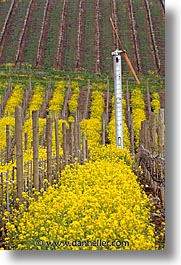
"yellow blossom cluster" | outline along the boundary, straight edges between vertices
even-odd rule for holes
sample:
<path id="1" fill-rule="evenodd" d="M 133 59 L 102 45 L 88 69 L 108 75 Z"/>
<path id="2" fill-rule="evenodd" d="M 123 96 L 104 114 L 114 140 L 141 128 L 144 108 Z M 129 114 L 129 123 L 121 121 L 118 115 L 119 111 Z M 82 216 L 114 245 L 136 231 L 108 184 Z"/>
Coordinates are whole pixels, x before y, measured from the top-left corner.
<path id="1" fill-rule="evenodd" d="M 90 116 L 91 120 L 93 118 L 97 119 L 102 120 L 102 114 L 104 110 L 104 97 L 103 92 L 97 91 L 92 91 L 92 97 L 91 95 L 92 103 L 90 109 L 91 113 Z"/>
<path id="2" fill-rule="evenodd" d="M 101 142 L 102 122 L 102 115 L 104 111 L 104 97 L 103 92 L 97 91 L 93 91 L 92 94 L 92 98 L 90 110 L 91 110 L 90 119 L 86 119 L 81 122 L 80 127 L 81 125 L 81 130 L 84 131 L 89 144 L 89 147 L 90 151 L 95 149 L 95 148 L 100 146 Z"/>
<path id="3" fill-rule="evenodd" d="M 49 250 L 53 249 L 92 250 L 107 249 L 114 250 L 153 250 L 157 249 L 154 234 L 154 225 L 150 224 L 150 220 L 149 213 L 151 205 L 148 198 L 136 180 L 136 177 L 129 166 L 121 159 L 117 159 L 117 153 L 113 152 L 109 160 L 105 159 L 87 163 L 83 165 L 75 164 L 67 166 L 63 172 L 59 184 L 50 188 L 41 196 L 36 200 L 32 200 L 27 212 L 20 208 L 19 211 L 14 210 L 14 214 L 13 223 L 8 222 L 6 226 L 7 231 L 6 242 L 7 249 L 45 249 Z M 98 240 L 110 241 L 110 245 L 106 246 L 94 246 L 90 244 L 83 246 L 71 245 L 75 240 L 92 242 Z M 125 245 L 111 245 L 115 240 L 122 242 L 129 242 Z"/>
<path id="4" fill-rule="evenodd" d="M 151 102 L 151 106 L 154 112 L 157 113 L 158 113 L 158 111 L 160 108 L 160 97 L 158 93 L 156 92 L 152 94 L 151 98 L 152 98 Z"/>
<path id="5" fill-rule="evenodd" d="M 76 81 L 72 82 L 71 86 L 72 94 L 71 98 L 68 102 L 69 109 L 70 113 L 70 117 L 73 116 L 71 117 L 75 117 L 75 116 L 78 106 L 78 102 L 80 90 L 78 84 L 78 82 L 74 82 Z"/>
<path id="6" fill-rule="evenodd" d="M 40 84 L 37 84 L 34 89 L 33 95 L 30 103 L 29 110 L 31 116 L 32 111 L 35 110 L 40 110 L 41 107 L 43 103 L 44 99 L 44 95 L 45 91 L 44 87 Z"/>
<path id="7" fill-rule="evenodd" d="M 7 81 L 3 82 L 0 81 L 0 104 L 2 104 L 3 96 L 2 97 L 2 92 L 6 90 L 8 86 L 8 82 Z"/>
<path id="8" fill-rule="evenodd" d="M 131 105 L 130 103 L 132 110 L 132 117 L 134 130 L 135 142 L 135 148 L 137 151 L 139 144 L 139 133 L 141 126 L 141 121 L 145 120 L 146 118 L 145 109 L 145 105 L 142 92 L 141 91 L 139 88 L 135 88 L 131 93 Z"/>
<path id="9" fill-rule="evenodd" d="M 116 148 L 115 143 L 115 114 L 113 110 L 111 120 L 108 126 L 108 136 L 111 143 L 103 147 L 101 144 L 102 122 L 102 116 L 105 105 L 103 92 L 92 89 L 92 98 L 90 110 L 90 118 L 81 122 L 81 131 L 84 131 L 90 151 L 90 160 L 83 165 L 76 163 L 67 166 L 61 173 L 61 177 L 58 183 L 50 187 L 46 191 L 42 188 L 40 192 L 44 195 L 35 198 L 29 197 L 27 193 L 23 191 L 25 205 L 19 204 L 19 208 L 14 208 L 11 213 L 5 212 L 3 217 L 6 222 L 6 233 L 5 244 L 7 249 L 34 249 L 41 250 L 45 249 L 50 250 L 54 249 L 67 250 L 153 250 L 158 249 L 157 240 L 155 236 L 155 227 L 150 220 L 150 211 L 152 204 L 143 190 L 143 188 L 137 181 L 137 177 L 132 170 L 132 159 L 129 151 L 130 145 L 128 129 L 126 125 L 125 114 L 126 104 L 123 98 L 124 149 Z M 133 121 L 135 133 L 135 137 L 139 137 L 140 120 L 145 119 L 143 95 L 138 88 L 132 91 L 131 104 L 133 115 Z M 63 105 L 66 86 L 64 81 L 59 81 L 56 86 L 53 97 L 49 104 L 49 109 L 58 114 L 60 113 Z M 23 133 L 28 133 L 28 143 L 27 150 L 24 150 L 23 158 L 24 162 L 32 161 L 32 121 L 30 117 L 24 122 Z M 44 88 L 40 85 L 36 85 L 35 90 L 30 105 L 30 111 L 40 109 L 44 98 Z M 72 103 L 69 99 L 69 108 L 74 114 L 77 108 L 79 90 L 78 83 L 72 83 L 73 89 Z M 84 246 L 71 244 L 77 240 L 80 242 L 93 242 L 102 240 L 111 243 L 106 246 L 90 244 Z M 62 144 L 62 123 L 65 122 L 68 128 L 68 123 L 62 120 L 58 120 L 59 131 L 58 129 L 60 155 L 62 155 L 61 142 Z M 39 118 L 39 141 L 40 141 L 46 126 L 46 120 Z M 55 126 L 53 121 L 52 128 L 52 155 L 55 156 Z M 39 160 L 46 159 L 46 147 L 39 145 Z M 0 167 L 1 172 L 11 171 L 16 162 Z M 13 200 L 13 190 L 15 186 L 14 184 L 9 187 L 10 200 Z M 28 172 L 23 171 L 26 182 L 29 177 Z M 10 121 L 12 134 L 14 126 L 14 119 Z M 5 120 L 0 120 L 0 125 L 5 128 Z M 6 188 L 5 173 L 3 176 L 4 188 Z M 127 242 L 127 244 L 110 244 L 116 242 Z M 0 144 L 4 149 L 5 143 Z M 112 105 L 114 105 L 114 98 L 112 98 Z M 16 171 L 14 178 L 16 182 Z M 18 197 L 16 201 L 18 204 Z M 29 204 L 28 210 L 27 203 Z"/>
<path id="10" fill-rule="evenodd" d="M 32 143 L 33 139 L 32 118 L 31 112 L 29 118 L 25 120 L 23 127 L 23 163 L 26 164 L 33 160 L 33 148 Z M 13 167 L 16 167 L 15 155 L 12 163 L 12 160 L 8 163 L 4 164 L 4 159 L 2 164 L 0 166 L 0 172 L 3 173 L 2 180 L 3 190 L 6 190 L 6 174 L 8 171 L 8 177 L 9 181 L 8 188 L 8 193 L 10 201 L 13 201 L 14 199 L 16 187 L 16 170 L 13 171 Z M 2 118 L 0 118 L 0 132 L 2 136 L 0 140 L 0 151 L 5 152 L 6 148 L 6 125 L 9 124 L 10 126 L 10 133 L 11 139 L 14 135 L 15 118 L 10 116 L 5 116 Z M 44 136 L 46 128 L 46 119 L 42 118 L 38 118 L 39 136 L 39 161 L 47 159 L 47 153 L 46 146 L 41 145 L 41 141 Z M 43 101 L 44 95 L 43 87 L 36 85 L 34 93 L 32 98 L 30 102 L 30 109 L 34 108 L 39 111 Z M 62 142 L 62 123 L 65 122 L 68 128 L 67 122 L 62 120 L 58 120 L 58 124 L 59 150 L 59 155 L 62 155 L 62 150 L 61 146 Z M 17 85 L 14 89 L 12 94 L 7 103 L 10 102 L 15 102 L 11 98 L 19 100 L 23 94 L 23 90 L 21 90 L 19 97 L 17 97 L 18 93 L 17 94 L 17 89 L 22 87 Z M 53 121 L 52 126 L 52 157 L 55 157 L 56 152 L 55 137 L 55 126 Z M 28 181 L 33 181 L 31 176 L 30 178 L 28 167 L 24 166 L 24 176 L 25 188 L 29 188 L 25 185 L 28 185 Z M 27 145 L 25 151 L 25 143 L 24 138 L 25 132 L 27 135 Z M 4 193 L 3 203 L 6 208 L 6 193 Z M 16 153 L 16 147 L 14 150 L 14 156 Z M 14 180 L 11 181 L 13 175 Z M 9 109 L 8 104 L 6 109 Z"/>
<path id="11" fill-rule="evenodd" d="M 13 115 L 15 111 L 15 107 L 18 106 L 20 106 L 22 102 L 23 98 L 23 92 L 24 86 L 21 84 L 16 84 L 13 90 L 12 94 L 9 98 L 6 104 L 5 109 L 4 111 L 5 115 Z"/>
<path id="12" fill-rule="evenodd" d="M 66 85 L 65 81 L 60 81 L 55 83 L 55 90 L 53 94 L 53 98 L 50 100 L 49 105 L 49 109 L 50 111 L 54 111 L 55 113 L 55 114 L 59 115 L 62 109 L 64 103 L 64 99 L 66 87 Z"/>
<path id="13" fill-rule="evenodd" d="M 0 119 L 0 135 L 3 137 L 0 137 L 0 151 L 1 151 L 5 150 L 6 146 L 6 136 L 5 138 L 6 132 L 6 125 L 9 125 L 10 129 L 10 135 L 12 138 L 14 131 L 15 121 L 14 117 L 9 116 L 5 116 L 1 118 Z"/>

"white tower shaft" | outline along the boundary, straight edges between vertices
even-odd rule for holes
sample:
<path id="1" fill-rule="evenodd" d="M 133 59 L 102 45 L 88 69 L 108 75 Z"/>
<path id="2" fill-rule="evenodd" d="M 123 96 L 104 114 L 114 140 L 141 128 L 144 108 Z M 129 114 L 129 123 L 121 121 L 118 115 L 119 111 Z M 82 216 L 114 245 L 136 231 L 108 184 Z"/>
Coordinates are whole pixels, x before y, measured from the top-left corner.
<path id="1" fill-rule="evenodd" d="M 115 106 L 115 114 L 116 132 L 116 146 L 120 148 L 123 148 L 123 131 L 122 112 L 122 80 L 121 61 L 121 55 L 122 51 L 117 49 L 113 52 L 112 53 L 113 58 L 114 74 L 114 88 Z"/>

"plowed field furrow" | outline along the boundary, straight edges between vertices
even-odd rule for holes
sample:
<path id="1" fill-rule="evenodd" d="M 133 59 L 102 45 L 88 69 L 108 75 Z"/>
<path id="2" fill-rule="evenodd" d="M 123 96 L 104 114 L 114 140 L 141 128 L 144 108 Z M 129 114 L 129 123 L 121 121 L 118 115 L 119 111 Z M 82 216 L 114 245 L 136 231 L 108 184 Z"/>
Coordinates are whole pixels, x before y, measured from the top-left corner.
<path id="1" fill-rule="evenodd" d="M 41 29 L 38 43 L 38 47 L 36 57 L 36 61 L 35 65 L 39 67 L 41 67 L 43 63 L 43 59 L 45 47 L 47 39 L 48 30 L 49 26 L 49 23 L 50 13 L 53 1 L 47 0 L 45 4 L 43 17 Z"/>
<path id="2" fill-rule="evenodd" d="M 153 26 L 152 19 L 150 11 L 150 9 L 149 5 L 148 0 L 144 0 L 145 7 L 147 14 L 147 19 L 149 26 L 150 36 L 153 49 L 154 53 L 156 68 L 157 66 L 157 71 L 160 72 L 160 69 L 161 65 L 159 52 L 155 36 L 155 34 Z"/>
<path id="3" fill-rule="evenodd" d="M 128 7 L 130 18 L 130 24 L 132 35 L 133 43 L 135 54 L 135 59 L 138 71 L 140 72 L 142 71 L 141 66 L 140 52 L 138 42 L 136 27 L 136 24 L 134 15 L 133 11 L 132 0 L 129 0 L 128 3 Z"/>
<path id="4" fill-rule="evenodd" d="M 12 1 L 7 1 L 5 2 L 0 2 L 0 19 L 1 17 L 0 22 L 0 31 L 1 33 L 5 22 L 5 20 L 6 18 L 9 10 L 12 3 Z"/>
<path id="5" fill-rule="evenodd" d="M 76 44 L 75 59 L 74 65 L 75 69 L 80 69 L 82 67 L 83 55 L 83 48 L 82 43 L 83 45 L 84 31 L 84 22 L 85 0 L 79 0 L 79 9 L 78 13 L 77 28 Z"/>
<path id="6" fill-rule="evenodd" d="M 25 48 L 24 49 L 23 61 L 26 62 L 28 62 L 34 66 L 36 62 L 36 55 L 38 47 L 38 43 L 40 35 L 42 23 L 44 12 L 45 0 L 36 0 L 34 10 L 28 25 L 29 30 L 29 34 L 27 35 Z"/>
<path id="7" fill-rule="evenodd" d="M 74 65 L 75 54 L 76 48 L 76 44 L 77 30 L 76 23 L 79 11 L 79 3 L 78 1 L 70 0 L 70 2 L 67 17 L 67 24 L 66 35 L 66 39 L 65 48 L 66 46 L 64 57 L 64 69 L 67 70 L 72 70 Z"/>
<path id="8" fill-rule="evenodd" d="M 89 1 L 85 1 L 85 22 L 84 27 L 85 27 L 83 43 L 84 51 L 83 64 L 83 68 L 87 69 L 90 71 L 94 71 L 94 55 L 93 57 L 94 51 L 94 16 L 95 0 L 91 0 Z"/>
<path id="9" fill-rule="evenodd" d="M 96 73 L 100 73 L 102 72 L 101 52 L 102 51 L 101 46 L 101 25 L 100 20 L 101 22 L 100 4 L 100 0 L 96 0 L 95 7 L 95 71 Z"/>
<path id="10" fill-rule="evenodd" d="M 22 30 L 20 34 L 19 41 L 18 40 L 18 45 L 15 57 L 15 64 L 17 64 L 17 63 L 22 61 L 22 55 L 25 43 L 25 40 L 28 33 L 28 22 L 33 11 L 33 5 L 34 1 L 32 0 L 30 0 L 29 5 L 27 9 L 23 25 Z"/>
<path id="11" fill-rule="evenodd" d="M 65 45 L 66 29 L 67 23 L 67 15 L 69 4 L 69 0 L 63 0 L 62 7 L 60 13 L 60 20 L 59 25 L 58 40 L 56 53 L 55 66 L 56 67 L 60 68 L 58 69 L 63 69 L 63 60 L 65 49 L 66 48 Z"/>
<path id="12" fill-rule="evenodd" d="M 136 27 L 138 34 L 138 41 L 140 49 L 140 56 L 142 64 L 142 69 L 144 74 L 148 72 L 150 70 L 157 70 L 155 63 L 154 56 L 154 52 L 151 44 L 151 40 L 149 31 L 149 27 L 147 19 L 147 16 L 143 0 L 139 0 L 135 1 L 132 1 L 133 6 L 133 10 L 136 23 Z"/>
<path id="13" fill-rule="evenodd" d="M 8 33 L 10 31 L 12 22 L 14 18 L 18 4 L 15 0 L 12 0 L 6 16 L 4 21 L 2 29 L 0 35 L 0 62 L 3 61 L 4 49 L 6 46 L 7 45 Z"/>
<path id="14" fill-rule="evenodd" d="M 153 6 L 149 0 L 150 13 L 151 13 L 152 20 L 155 36 L 156 41 L 158 48 L 160 57 L 161 67 L 160 72 L 161 70 L 161 74 L 164 74 L 165 62 L 165 16 L 162 12 L 162 7 L 161 7 L 159 2 L 155 2 Z"/>
<path id="15" fill-rule="evenodd" d="M 163 12 L 165 15 L 165 0 L 158 0 L 160 3 L 162 7 Z"/>

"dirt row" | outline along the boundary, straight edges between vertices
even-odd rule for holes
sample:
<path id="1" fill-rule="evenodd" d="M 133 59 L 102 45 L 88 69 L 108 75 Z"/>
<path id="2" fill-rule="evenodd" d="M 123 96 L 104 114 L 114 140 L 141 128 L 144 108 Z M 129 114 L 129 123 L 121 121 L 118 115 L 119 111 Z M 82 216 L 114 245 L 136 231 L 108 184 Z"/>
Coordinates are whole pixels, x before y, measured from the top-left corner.
<path id="1" fill-rule="evenodd" d="M 49 24 L 50 14 L 52 6 L 52 1 L 48 0 L 47 0 L 45 4 L 44 11 L 44 13 L 42 23 L 41 30 L 39 38 L 37 51 L 36 58 L 35 66 L 38 67 L 42 67 L 43 65 L 43 60 L 45 49 L 46 44 L 47 40 Z"/>
<path id="2" fill-rule="evenodd" d="M 13 2 L 12 0 L 12 3 L 10 7 L 4 23 L 3 30 L 2 28 L 0 39 L 0 63 L 3 63 L 3 52 L 5 45 L 6 47 L 7 41 L 8 33 L 10 30 L 10 26 L 13 20 L 14 16 L 16 12 L 16 10 L 18 7 L 18 2 L 14 0 Z"/>
<path id="3" fill-rule="evenodd" d="M 83 61 L 85 51 L 84 46 L 84 41 L 85 29 L 84 25 L 86 20 L 85 11 L 85 0 L 77 0 L 78 9 L 77 16 L 77 20 L 75 23 L 75 28 L 76 32 L 75 37 L 75 46 L 74 59 L 72 63 L 72 69 L 76 70 L 84 68 Z M 155 65 L 155 69 L 159 72 L 164 68 L 164 60 L 162 52 L 159 47 L 163 44 L 156 38 L 152 15 L 150 11 L 150 3 L 146 0 L 141 0 L 141 3 L 146 21 L 147 26 L 146 30 L 149 37 L 150 51 L 151 49 L 153 63 L 150 65 Z M 103 57 L 102 23 L 102 4 L 100 0 L 93 0 L 94 10 L 94 55 L 94 64 L 93 68 L 95 73 L 100 73 L 104 72 L 102 59 Z M 60 11 L 59 27 L 56 42 L 56 47 L 54 53 L 54 67 L 61 69 L 64 69 L 64 60 L 66 45 L 67 18 L 70 5 L 70 0 L 62 0 L 62 7 Z M 133 64 L 139 73 L 145 73 L 144 66 L 141 62 L 139 33 L 136 26 L 135 12 L 140 12 L 134 6 L 134 2 L 131 0 L 127 0 L 126 5 L 128 11 L 130 34 L 130 41 L 133 53 Z M 54 1 L 46 0 L 44 7 L 44 13 L 42 21 L 42 25 L 39 33 L 39 37 L 35 54 L 35 58 L 34 67 L 43 67 L 44 62 L 45 50 L 48 37 L 50 15 L 55 3 Z M 19 38 L 17 45 L 15 57 L 15 64 L 20 66 L 23 61 L 24 53 L 25 52 L 30 26 L 32 22 L 32 15 L 38 6 L 38 0 L 30 0 L 28 8 L 24 19 L 24 23 Z M 15 14 L 19 4 L 19 2 L 15 0 L 14 5 L 11 5 L 4 24 L 4 31 L 1 32 L 0 41 L 1 45 L 0 50 L 0 63 L 4 63 L 3 51 L 8 39 L 8 32 L 11 32 L 11 25 Z M 110 0 L 110 15 L 114 21 L 116 29 L 120 30 L 120 22 L 118 18 L 118 2 L 115 0 Z M 119 43 L 113 32 L 111 37 L 113 45 L 112 49 L 119 48 Z M 162 10 L 164 10 L 164 0 L 159 0 L 159 4 L 162 6 Z M 154 18 L 154 24 L 156 19 Z"/>
<path id="4" fill-rule="evenodd" d="M 64 54 L 66 46 L 65 35 L 66 35 L 67 21 L 67 16 L 69 5 L 69 0 L 64 0 L 63 2 L 63 6 L 60 17 L 59 30 L 59 35 L 56 50 L 55 67 L 59 68 L 61 71 L 63 68 L 64 58 Z"/>

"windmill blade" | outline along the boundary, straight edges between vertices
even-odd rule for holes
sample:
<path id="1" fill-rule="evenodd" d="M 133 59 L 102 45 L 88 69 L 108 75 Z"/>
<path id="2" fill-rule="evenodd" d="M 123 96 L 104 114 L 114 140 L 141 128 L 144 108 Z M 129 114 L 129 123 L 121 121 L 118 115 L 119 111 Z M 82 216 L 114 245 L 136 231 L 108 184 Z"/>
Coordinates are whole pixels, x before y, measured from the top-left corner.
<path id="1" fill-rule="evenodd" d="M 126 51 L 123 46 L 120 39 L 117 31 L 114 25 L 112 18 L 110 16 L 110 21 L 114 32 L 115 32 L 117 38 L 121 49 L 123 53 L 125 59 L 130 69 L 138 84 L 140 84 L 140 82 L 133 67 L 131 62 L 126 52 Z"/>

